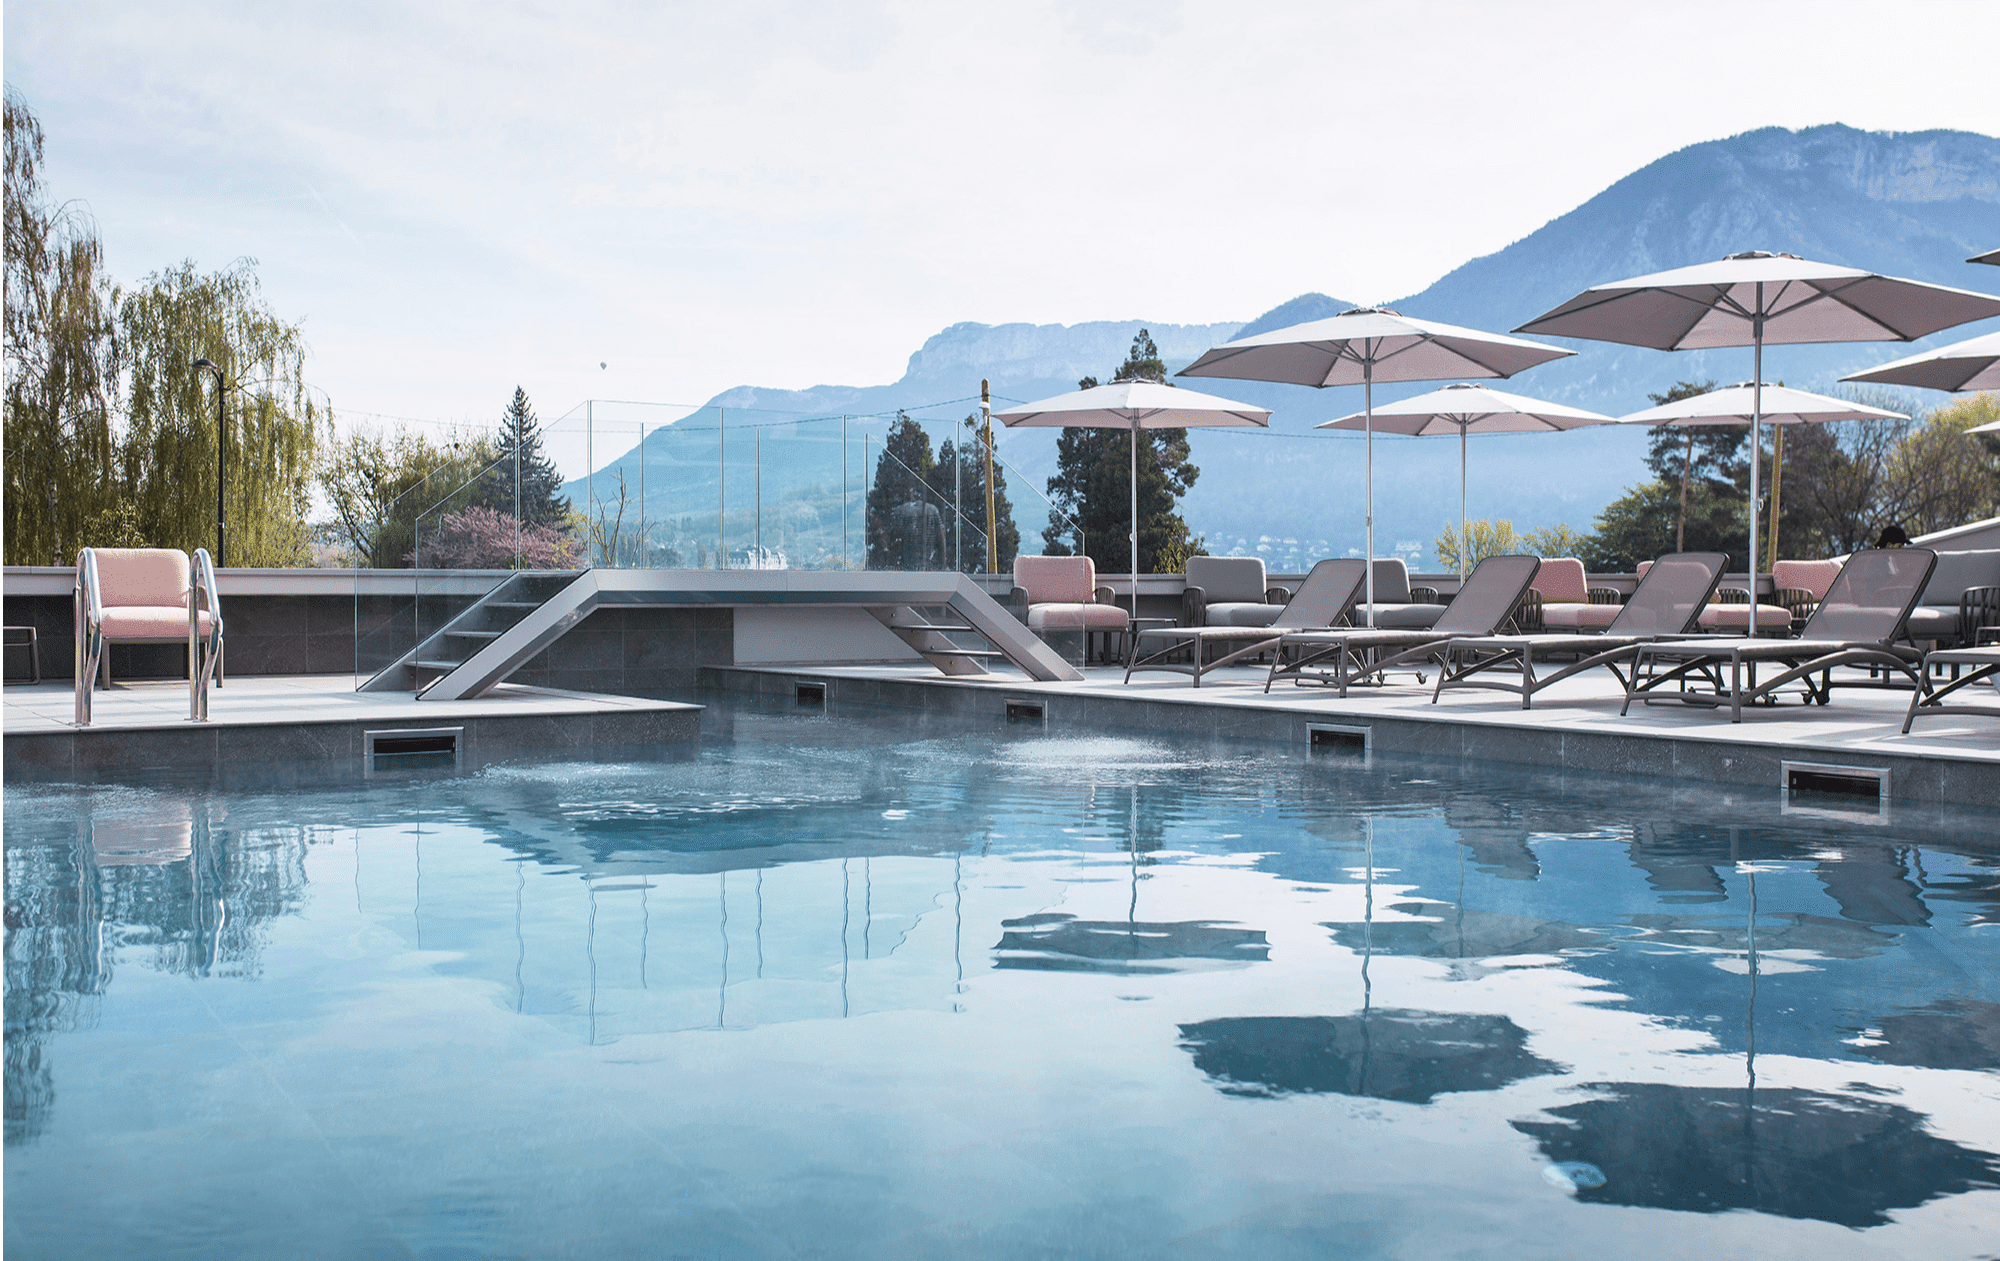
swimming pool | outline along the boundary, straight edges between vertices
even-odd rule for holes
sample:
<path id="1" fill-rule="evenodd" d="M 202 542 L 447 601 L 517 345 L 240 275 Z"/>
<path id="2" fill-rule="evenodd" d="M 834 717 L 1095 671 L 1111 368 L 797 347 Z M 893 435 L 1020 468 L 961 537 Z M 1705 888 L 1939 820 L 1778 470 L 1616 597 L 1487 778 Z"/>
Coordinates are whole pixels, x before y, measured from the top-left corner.
<path id="1" fill-rule="evenodd" d="M 2000 846 L 1979 814 L 1880 815 L 1765 795 L 1268 745 L 956 725 L 903 713 L 822 714 L 736 704 L 711 711 L 702 747 L 658 761 L 391 773 L 349 785 L 285 790 L 10 785 L 7 797 L 6 1243 L 9 1256 L 832 1257 L 1981 1256 L 2000 1240 Z"/>

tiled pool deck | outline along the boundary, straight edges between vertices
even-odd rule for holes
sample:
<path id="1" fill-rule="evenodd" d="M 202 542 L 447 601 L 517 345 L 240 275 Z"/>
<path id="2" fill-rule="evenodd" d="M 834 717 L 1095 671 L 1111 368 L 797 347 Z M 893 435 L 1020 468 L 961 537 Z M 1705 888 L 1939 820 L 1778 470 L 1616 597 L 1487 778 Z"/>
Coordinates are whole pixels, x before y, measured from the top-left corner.
<path id="1" fill-rule="evenodd" d="M 422 703 L 403 693 L 355 692 L 356 675 L 241 677 L 210 693 L 208 723 L 190 722 L 187 682 L 134 682 L 96 693 L 91 728 L 74 727 L 74 691 L 67 680 L 4 689 L 5 773 L 9 778 L 91 779 L 127 773 L 242 766 L 253 763 L 320 764 L 337 773 L 361 768 L 368 731 L 461 727 L 461 754 L 471 762 L 538 756 L 574 756 L 659 743 L 686 743 L 699 737 L 698 705 L 504 685 L 484 699 L 454 704 Z"/>

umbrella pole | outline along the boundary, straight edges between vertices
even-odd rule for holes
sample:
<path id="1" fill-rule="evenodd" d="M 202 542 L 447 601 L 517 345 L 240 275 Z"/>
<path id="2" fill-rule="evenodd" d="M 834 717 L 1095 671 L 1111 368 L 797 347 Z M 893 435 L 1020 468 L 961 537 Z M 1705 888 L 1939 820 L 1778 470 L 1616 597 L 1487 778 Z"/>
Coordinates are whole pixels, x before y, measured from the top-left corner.
<path id="1" fill-rule="evenodd" d="M 1129 471 L 1131 516 L 1130 547 L 1132 616 L 1137 617 L 1137 581 L 1139 570 L 1137 550 L 1138 517 L 1136 483 L 1136 441 L 1139 425 L 1135 418 L 1130 426 L 1130 462 Z"/>
<path id="2" fill-rule="evenodd" d="M 1466 451 L 1468 426 L 1467 422 L 1460 422 L 1461 444 L 1461 528 L 1458 553 L 1458 569 L 1462 588 L 1466 573 L 1466 554 L 1468 546 L 1466 504 L 1467 464 Z"/>
<path id="3" fill-rule="evenodd" d="M 1365 494 L 1365 540 L 1367 555 L 1366 587 L 1367 609 L 1366 626 L 1372 629 L 1374 625 L 1375 601 L 1372 494 L 1372 358 L 1363 359 L 1364 374 L 1366 487 Z"/>
<path id="4" fill-rule="evenodd" d="M 1757 308 L 1760 313 L 1753 318 L 1754 341 L 1753 362 L 1753 411 L 1750 458 L 1749 545 L 1748 565 L 1749 575 L 1748 637 L 1754 638 L 1757 632 L 1758 530 L 1761 398 L 1761 357 L 1763 333 L 1763 287 L 1760 281 L 1757 292 Z"/>

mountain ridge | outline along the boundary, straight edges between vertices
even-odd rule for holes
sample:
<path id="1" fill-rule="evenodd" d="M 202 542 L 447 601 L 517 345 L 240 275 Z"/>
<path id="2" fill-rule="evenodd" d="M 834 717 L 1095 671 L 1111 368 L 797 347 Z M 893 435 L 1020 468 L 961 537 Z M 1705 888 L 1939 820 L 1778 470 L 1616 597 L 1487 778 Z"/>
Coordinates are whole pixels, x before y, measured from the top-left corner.
<path id="1" fill-rule="evenodd" d="M 1971 290 L 1996 286 L 1962 261 L 2000 239 L 2000 139 L 1963 131 L 1870 132 L 1833 122 L 1796 131 L 1770 126 L 1690 145 L 1654 160 L 1501 250 L 1469 260 L 1415 294 L 1388 304 L 1406 314 L 1505 333 L 1591 285 L 1763 248 Z M 902 407 L 948 423 L 975 409 L 980 377 L 991 378 L 996 395 L 1023 402 L 1071 390 L 1081 375 L 1103 375 L 1122 360 L 1134 332 L 1148 328 L 1173 371 L 1222 340 L 1336 314 L 1350 303 L 1309 291 L 1242 323 L 1164 324 L 1132 320 L 1056 325 L 956 323 L 926 339 L 897 383 L 776 390 L 744 386 L 725 391 L 682 426 L 706 426 L 715 407 L 826 415 L 890 413 Z M 1301 433 L 1317 422 L 1360 410 L 1359 391 L 1303 389 L 1249 381 L 1203 382 L 1196 386 L 1274 410 L 1272 431 L 1195 432 L 1191 437 L 1202 476 L 1183 503 L 1184 516 L 1220 550 L 1268 548 L 1267 557 L 1280 566 L 1357 548 L 1361 539 L 1358 435 Z M 1527 528 L 1564 521 L 1584 529 L 1604 505 L 1641 477 L 1645 434 L 1620 428 L 1473 440 L 1471 514 L 1506 517 Z M 1576 355 L 1514 378 L 1511 390 L 1616 415 L 1637 409 L 1677 380 L 1740 381 L 1751 375 L 1747 349 L 1668 354 L 1613 344 L 1550 338 Z M 1458 444 L 1385 438 L 1376 449 L 1377 549 L 1428 541 L 1457 514 Z M 1840 375 L 1985 330 L 1969 324 L 1918 342 L 1784 347 L 1765 356 L 1766 378 L 1822 389 Z M 1038 481 L 1053 469 L 1053 433 L 1009 432 L 996 444 L 1021 475 Z M 1015 493 L 1024 540 L 1041 527 L 1033 495 Z M 1435 388 L 1438 383 L 1377 387 L 1378 403 Z"/>

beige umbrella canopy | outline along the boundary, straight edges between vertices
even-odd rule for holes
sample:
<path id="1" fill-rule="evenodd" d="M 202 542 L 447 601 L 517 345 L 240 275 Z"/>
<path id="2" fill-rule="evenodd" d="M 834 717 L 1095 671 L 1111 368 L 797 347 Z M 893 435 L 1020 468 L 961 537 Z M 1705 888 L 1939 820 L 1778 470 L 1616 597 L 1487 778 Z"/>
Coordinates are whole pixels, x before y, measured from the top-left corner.
<path id="1" fill-rule="evenodd" d="M 1961 323 L 2000 314 L 2000 298 L 1779 254 L 1751 250 L 1722 260 L 1595 286 L 1514 330 L 1518 332 L 1580 337 L 1667 350 L 1753 346 L 1750 418 L 1753 453 L 1758 447 L 1762 410 L 1760 399 L 1763 345 L 1896 340 L 1909 341 Z M 1756 589 L 1758 528 L 1754 509 L 1749 522 L 1750 588 Z M 1759 499 L 1758 460 L 1751 460 L 1751 502 Z M 1755 635 L 1755 601 L 1749 618 L 1749 634 Z"/>
<path id="2" fill-rule="evenodd" d="M 1138 554 L 1137 539 L 1136 444 L 1139 429 L 1181 429 L 1197 427 L 1267 427 L 1272 413 L 1261 408 L 1152 381 L 1136 380 L 1113 382 L 995 413 L 995 417 L 1008 427 L 1062 427 L 1126 429 L 1130 434 L 1131 531 L 1129 535 L 1133 607 L 1136 616 Z"/>
<path id="3" fill-rule="evenodd" d="M 1842 377 L 1841 381 L 1911 386 L 1954 392 L 1969 392 L 2000 388 L 2000 333 L 1991 333 Z"/>
<path id="4" fill-rule="evenodd" d="M 1908 419 L 1901 413 L 1786 387 L 1745 383 L 1721 389 L 1639 411 L 1620 418 L 1617 423 L 1661 427 L 1739 425 L 1759 423 L 1778 425 L 1825 423 L 1854 420 Z M 1758 461 L 1753 440 L 1752 452 L 1753 486 L 1751 504 L 1751 547 L 1755 547 L 1756 496 L 1754 474 Z M 1749 558 L 1752 591 L 1756 590 L 1757 560 L 1754 554 Z M 1755 599 L 1751 600 L 1750 617 L 1754 618 Z M 1777 526 L 1773 510 L 1773 530 Z"/>
<path id="5" fill-rule="evenodd" d="M 1467 434 L 1472 433 L 1512 433 L 1557 431 L 1612 422 L 1611 418 L 1597 413 L 1504 392 L 1471 383 L 1460 383 L 1384 406 L 1372 412 L 1372 425 L 1375 430 L 1409 436 L 1459 436 L 1461 443 L 1461 517 L 1459 573 L 1463 580 L 1466 570 L 1466 530 Z M 1368 413 L 1357 413 L 1321 424 L 1315 428 L 1364 429 L 1371 423 Z"/>
<path id="6" fill-rule="evenodd" d="M 1368 624 L 1373 626 L 1374 592 L 1372 485 L 1372 384 L 1463 378 L 1505 378 L 1531 367 L 1575 353 L 1534 342 L 1406 316 L 1385 308 L 1357 308 L 1333 317 L 1240 338 L 1209 350 L 1177 375 L 1247 379 L 1320 387 L 1360 384 L 1364 386 L 1364 432 L 1366 436 L 1366 523 Z"/>

